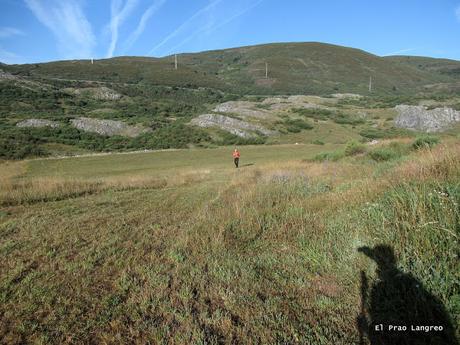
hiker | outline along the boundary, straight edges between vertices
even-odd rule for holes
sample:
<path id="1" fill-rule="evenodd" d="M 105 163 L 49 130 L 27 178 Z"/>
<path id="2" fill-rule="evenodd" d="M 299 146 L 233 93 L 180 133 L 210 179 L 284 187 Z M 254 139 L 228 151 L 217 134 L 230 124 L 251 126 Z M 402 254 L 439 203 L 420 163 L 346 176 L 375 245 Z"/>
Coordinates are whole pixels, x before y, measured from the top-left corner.
<path id="1" fill-rule="evenodd" d="M 235 166 L 237 169 L 239 164 L 240 152 L 237 150 L 239 149 L 234 148 L 236 149 L 233 152 L 233 157 Z"/>

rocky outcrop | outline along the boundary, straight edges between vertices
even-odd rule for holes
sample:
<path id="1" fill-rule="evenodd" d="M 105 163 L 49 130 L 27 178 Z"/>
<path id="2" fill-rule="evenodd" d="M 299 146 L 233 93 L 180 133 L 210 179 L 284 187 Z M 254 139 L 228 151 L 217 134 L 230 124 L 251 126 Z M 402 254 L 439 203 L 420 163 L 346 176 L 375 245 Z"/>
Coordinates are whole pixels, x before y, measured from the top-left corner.
<path id="1" fill-rule="evenodd" d="M 122 95 L 111 89 L 107 87 L 90 87 L 88 88 L 67 88 L 62 91 L 75 95 L 85 95 L 91 98 L 98 100 L 116 100 L 121 99 Z"/>
<path id="2" fill-rule="evenodd" d="M 220 104 L 215 107 L 213 111 L 223 113 L 234 114 L 241 117 L 246 118 L 264 119 L 275 116 L 274 111 L 281 111 L 288 110 L 292 108 L 328 108 L 316 103 L 322 101 L 320 97 L 300 95 L 294 95 L 287 97 L 270 97 L 265 99 L 261 102 L 239 101 L 231 101 Z"/>
<path id="3" fill-rule="evenodd" d="M 279 111 L 288 110 L 294 108 L 328 108 L 310 101 L 315 97 L 317 102 L 321 99 L 319 97 L 299 95 L 294 95 L 287 97 L 273 97 L 267 98 L 260 103 L 272 111 Z"/>
<path id="4" fill-rule="evenodd" d="M 242 117 L 257 118 L 262 119 L 266 118 L 270 116 L 270 114 L 267 110 L 263 109 L 257 109 L 256 106 L 257 103 L 246 101 L 229 101 L 216 106 L 213 111 L 223 113 L 229 113 L 241 116 Z"/>
<path id="5" fill-rule="evenodd" d="M 59 127 L 59 123 L 55 121 L 48 120 L 42 119 L 26 119 L 16 124 L 17 127 L 36 127 L 34 128 L 47 127 L 55 128 Z"/>
<path id="6" fill-rule="evenodd" d="M 265 135 L 272 135 L 277 133 L 267 129 L 259 125 L 253 124 L 240 120 L 226 116 L 222 115 L 214 114 L 203 114 L 192 120 L 190 124 L 205 128 L 212 127 L 217 127 L 223 130 L 231 133 L 240 137 L 247 138 L 257 136 L 256 132 L 259 132 Z"/>
<path id="7" fill-rule="evenodd" d="M 397 127 L 427 132 L 439 132 L 447 129 L 456 123 L 460 122 L 460 111 L 445 107 L 428 110 L 425 106 L 419 106 L 399 105 L 395 107 L 398 114 L 395 120 L 395 124 Z"/>
<path id="8" fill-rule="evenodd" d="M 96 119 L 92 118 L 81 117 L 79 118 L 71 120 L 71 124 L 78 129 L 88 132 L 92 132 L 97 133 L 101 135 L 110 136 L 118 135 L 130 137 L 135 137 L 139 135 L 150 131 L 150 129 L 144 127 L 139 125 L 133 126 L 128 125 L 121 121 Z"/>
<path id="9" fill-rule="evenodd" d="M 338 99 L 358 99 L 363 98 L 363 96 L 358 94 L 350 93 L 334 93 L 336 94 L 332 94 L 331 96 Z"/>
<path id="10" fill-rule="evenodd" d="M 0 80 L 16 80 L 17 78 L 17 77 L 9 73 L 4 71 L 1 68 L 0 70 Z"/>

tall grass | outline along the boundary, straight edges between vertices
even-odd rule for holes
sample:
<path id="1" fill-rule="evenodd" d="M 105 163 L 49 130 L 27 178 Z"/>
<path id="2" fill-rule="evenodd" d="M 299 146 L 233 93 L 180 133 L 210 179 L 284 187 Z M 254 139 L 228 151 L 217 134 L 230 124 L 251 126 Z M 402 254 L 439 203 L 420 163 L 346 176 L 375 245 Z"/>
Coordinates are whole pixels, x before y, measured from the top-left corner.
<path id="1" fill-rule="evenodd" d="M 121 191 L 135 189 L 159 189 L 169 187 L 175 187 L 195 182 L 203 181 L 210 172 L 206 170 L 196 171 L 184 172 L 173 175 L 168 178 L 144 175 L 138 175 L 123 177 L 110 177 L 94 179 L 58 178 L 51 177 L 45 178 L 20 179 L 14 174 L 7 171 L 0 178 L 2 182 L 0 188 L 0 205 L 6 206 L 9 205 L 28 204 L 38 202 L 55 201 L 103 192 L 109 190 Z"/>
<path id="2" fill-rule="evenodd" d="M 376 177 L 373 173 L 380 164 L 356 156 L 339 162 L 296 162 L 259 164 L 250 169 L 236 169 L 219 176 L 203 170 L 173 175 L 159 182 L 147 176 L 133 177 L 130 182 L 121 177 L 101 179 L 95 187 L 98 195 L 63 202 L 32 205 L 26 209 L 17 206 L 18 217 L 1 223 L 2 240 L 0 250 L 8 259 L 0 263 L 0 311 L 5 323 L 22 325 L 4 332 L 6 339 L 55 343 L 65 342 L 207 344 L 227 343 L 356 344 L 360 340 L 355 324 L 360 302 L 360 271 L 365 271 L 374 283 L 375 267 L 356 250 L 360 247 L 384 243 L 392 246 L 399 260 L 399 269 L 416 277 L 427 289 L 440 298 L 458 326 L 458 267 L 459 209 L 460 145 L 452 144 L 411 152 L 407 159 Z M 27 185 L 16 175 L 11 183 L 24 183 L 24 190 L 44 190 L 60 192 L 56 186 Z M 31 202 L 26 196 L 17 196 L 14 202 Z M 181 185 L 188 188 L 167 188 Z"/>

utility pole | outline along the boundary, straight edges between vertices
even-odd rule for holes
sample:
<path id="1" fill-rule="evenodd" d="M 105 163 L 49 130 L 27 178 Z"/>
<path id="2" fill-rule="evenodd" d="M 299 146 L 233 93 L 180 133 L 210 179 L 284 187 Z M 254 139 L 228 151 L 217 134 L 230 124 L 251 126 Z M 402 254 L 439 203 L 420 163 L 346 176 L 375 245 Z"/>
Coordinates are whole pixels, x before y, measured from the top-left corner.
<path id="1" fill-rule="evenodd" d="M 369 81 L 369 92 L 372 92 L 372 76 L 370 76 Z"/>
<path id="2" fill-rule="evenodd" d="M 177 70 L 178 66 L 177 58 L 177 54 L 175 54 L 175 70 Z"/>
<path id="3" fill-rule="evenodd" d="M 269 63 L 265 62 L 265 78 L 268 79 L 268 64 Z"/>

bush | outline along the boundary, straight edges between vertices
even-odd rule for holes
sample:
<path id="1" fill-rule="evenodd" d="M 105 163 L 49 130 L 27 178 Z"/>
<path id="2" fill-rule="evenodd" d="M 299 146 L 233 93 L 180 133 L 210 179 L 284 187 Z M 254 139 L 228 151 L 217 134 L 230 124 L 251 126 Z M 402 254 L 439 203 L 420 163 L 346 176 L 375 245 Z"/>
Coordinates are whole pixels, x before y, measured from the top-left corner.
<path id="1" fill-rule="evenodd" d="M 299 119 L 288 119 L 284 121 L 284 124 L 289 132 L 296 133 L 300 132 L 302 130 L 308 130 L 313 129 L 313 126 L 309 123 L 303 120 Z"/>
<path id="2" fill-rule="evenodd" d="M 407 130 L 391 127 L 393 128 L 386 129 L 372 128 L 368 128 L 364 129 L 358 133 L 363 137 L 369 139 L 375 139 L 394 138 L 406 136 L 411 136 L 414 134 L 413 133 Z"/>
<path id="3" fill-rule="evenodd" d="M 391 160 L 392 159 L 399 157 L 398 153 L 390 147 L 380 147 L 382 148 L 377 148 L 369 152 L 369 156 L 374 160 L 378 162 Z"/>
<path id="4" fill-rule="evenodd" d="M 325 143 L 323 141 L 319 140 L 316 140 L 312 141 L 312 144 L 319 145 L 324 145 Z"/>
<path id="5" fill-rule="evenodd" d="M 440 139 L 434 136 L 422 136 L 420 137 L 419 137 L 414 141 L 412 145 L 413 149 L 430 148 L 438 144 Z"/>
<path id="6" fill-rule="evenodd" d="M 392 141 L 389 145 L 389 149 L 390 148 L 399 156 L 401 156 L 406 155 L 410 153 L 410 146 L 406 144 L 399 142 L 395 142 L 397 141 L 393 142 Z"/>
<path id="7" fill-rule="evenodd" d="M 26 133 L 22 133 L 21 131 L 15 131 L 15 133 L 6 135 L 0 139 L 0 158 L 5 159 L 23 159 L 27 157 L 34 157 L 43 156 L 48 153 L 39 146 L 44 141 L 34 137 Z"/>
<path id="8" fill-rule="evenodd" d="M 346 154 L 342 151 L 335 151 L 331 152 L 323 152 L 316 155 L 312 160 L 315 161 L 319 162 L 326 161 L 336 161 L 344 157 L 345 155 Z"/>
<path id="9" fill-rule="evenodd" d="M 363 144 L 356 141 L 351 141 L 347 143 L 347 144 L 344 152 L 346 156 L 352 156 L 357 154 L 364 153 L 366 150 L 366 146 Z"/>
<path id="10" fill-rule="evenodd" d="M 295 108 L 291 110 L 293 112 L 306 117 L 312 118 L 318 120 L 326 120 L 330 118 L 334 113 L 331 111 L 326 109 L 316 108 Z"/>
<path id="11" fill-rule="evenodd" d="M 341 113 L 337 113 L 332 119 L 335 123 L 340 124 L 356 125 L 365 123 L 365 121 L 363 119 L 346 115 Z"/>

